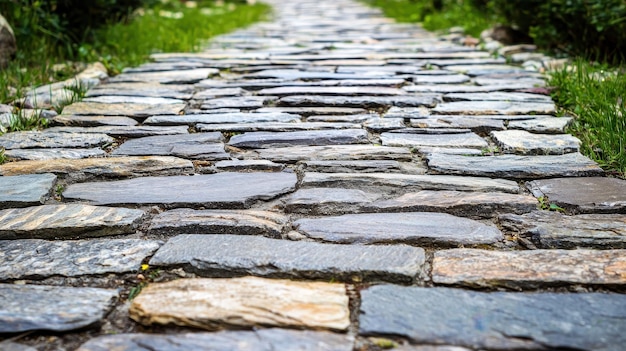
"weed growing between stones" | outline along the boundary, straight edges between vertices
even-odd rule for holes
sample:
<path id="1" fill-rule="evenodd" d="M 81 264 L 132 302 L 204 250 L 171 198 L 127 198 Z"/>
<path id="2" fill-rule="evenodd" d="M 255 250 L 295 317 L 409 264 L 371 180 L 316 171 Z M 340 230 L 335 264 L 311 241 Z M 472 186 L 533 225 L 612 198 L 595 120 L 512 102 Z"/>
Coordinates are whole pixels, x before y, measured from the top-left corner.
<path id="1" fill-rule="evenodd" d="M 137 275 L 139 282 L 137 285 L 130 289 L 128 296 L 128 301 L 132 300 L 140 294 L 143 289 L 150 283 L 154 281 L 161 275 L 161 271 L 157 269 L 150 271 L 150 267 L 146 264 L 143 264 L 141 267 L 142 272 L 145 272 Z"/>
<path id="2" fill-rule="evenodd" d="M 539 203 L 539 208 L 543 210 L 561 212 L 559 213 L 564 213 L 565 209 L 561 207 L 556 204 L 550 202 L 547 196 L 541 196 L 537 199 Z"/>

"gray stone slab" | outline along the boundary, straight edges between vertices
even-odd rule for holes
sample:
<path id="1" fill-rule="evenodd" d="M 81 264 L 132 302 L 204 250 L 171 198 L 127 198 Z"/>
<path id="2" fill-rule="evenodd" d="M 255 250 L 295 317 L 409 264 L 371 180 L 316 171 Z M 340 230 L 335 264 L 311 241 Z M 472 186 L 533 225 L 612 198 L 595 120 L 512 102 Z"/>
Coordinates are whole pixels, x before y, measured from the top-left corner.
<path id="1" fill-rule="evenodd" d="M 8 341 L 4 341 L 0 342 L 0 349 L 4 351 L 37 351 L 35 348 L 22 344 L 12 342 L 7 340 Z"/>
<path id="2" fill-rule="evenodd" d="M 341 216 L 310 219 L 301 219 L 294 222 L 295 229 L 306 236 L 313 239 L 344 244 L 405 243 L 415 245 L 459 246 L 493 244 L 503 239 L 502 233 L 496 228 L 470 219 L 457 217 L 448 214 L 419 212 L 408 212 L 404 213 L 381 213 L 349 214 Z"/>
<path id="3" fill-rule="evenodd" d="M 550 96 L 536 94 L 513 92 L 489 92 L 487 93 L 452 93 L 444 95 L 443 99 L 448 102 L 459 101 L 504 101 L 535 102 L 553 102 Z"/>
<path id="4" fill-rule="evenodd" d="M 79 204 L 61 204 L 59 205 L 47 205 L 16 209 L 7 209 L 0 211 L 0 239 L 41 238 L 60 238 L 93 237 L 134 233 L 144 215 L 144 211 L 132 209 L 98 207 Z"/>
<path id="5" fill-rule="evenodd" d="M 440 95 L 436 94 L 422 94 L 418 96 L 334 96 L 312 95 L 296 95 L 281 98 L 278 102 L 278 106 L 289 106 L 296 107 L 300 106 L 307 107 L 326 106 L 331 107 L 374 108 L 393 106 L 404 107 L 435 107 L 440 100 Z"/>
<path id="6" fill-rule="evenodd" d="M 362 114 L 369 113 L 365 108 L 343 107 L 334 107 L 314 106 L 311 107 L 266 107 L 255 110 L 255 112 L 260 113 L 289 113 L 296 114 L 304 116 L 317 115 L 341 115 Z"/>
<path id="7" fill-rule="evenodd" d="M 580 140 L 568 134 L 551 135 L 530 133 L 526 131 L 518 130 L 507 130 L 505 131 L 495 131 L 491 132 L 491 136 L 504 153 L 511 153 L 525 155 L 561 155 L 566 153 L 579 152 Z"/>
<path id="8" fill-rule="evenodd" d="M 375 114 L 358 114 L 356 115 L 340 115 L 334 116 L 336 115 L 320 116 L 310 116 L 306 118 L 306 122 L 314 122 L 337 123 L 361 123 L 379 115 Z"/>
<path id="9" fill-rule="evenodd" d="M 577 213 L 626 213 L 626 180 L 615 178 L 589 177 L 583 177 L 581 178 L 559 178 L 539 180 L 530 182 L 526 185 L 536 197 L 543 197 L 550 202 Z"/>
<path id="10" fill-rule="evenodd" d="M 91 97 L 87 97 L 82 100 L 84 102 L 94 103 L 113 104 L 148 104 L 157 105 L 178 104 L 182 104 L 185 102 L 179 99 L 175 99 L 160 97 L 154 97 L 132 96 L 121 96 L 117 95 L 107 96 L 103 95 L 101 96 Z"/>
<path id="11" fill-rule="evenodd" d="M 146 156 L 147 155 L 169 155 L 187 158 L 206 158 L 214 160 L 227 159 L 231 157 L 224 151 L 224 147 L 221 141 L 224 137 L 219 133 L 192 133 L 194 134 L 180 135 L 154 136 L 128 140 L 123 144 L 113 151 L 112 155 Z"/>
<path id="12" fill-rule="evenodd" d="M 508 155 L 479 157 L 438 153 L 426 155 L 429 168 L 434 171 L 443 174 L 468 175 L 494 177 L 520 179 L 530 179 L 556 177 L 576 177 L 602 175 L 603 171 L 596 163 L 579 153 L 573 153 L 556 156 L 528 156 Z"/>
<path id="13" fill-rule="evenodd" d="M 254 151 L 259 157 L 277 162 L 294 163 L 298 161 L 309 160 L 386 160 L 409 161 L 412 159 L 412 153 L 406 148 L 366 145 L 329 145 L 327 146 L 307 146 L 287 147 L 275 149 L 256 149 Z"/>
<path id="14" fill-rule="evenodd" d="M 297 122 L 287 123 L 289 122 L 267 122 L 265 123 L 244 123 L 240 124 L 236 123 L 222 124 L 197 124 L 196 129 L 201 132 L 212 132 L 216 131 L 225 132 L 238 132 L 242 133 L 251 132 L 292 132 L 305 131 L 328 130 L 351 129 L 357 129 L 361 128 L 361 124 L 347 123 L 310 122 L 303 123 Z"/>
<path id="15" fill-rule="evenodd" d="M 347 129 L 343 130 L 306 131 L 288 132 L 252 132 L 234 136 L 229 140 L 229 145 L 240 148 L 269 148 L 299 146 L 317 146 L 347 144 L 365 144 L 369 142 L 366 131 L 361 129 Z"/>
<path id="16" fill-rule="evenodd" d="M 128 117 L 112 116 L 85 116 L 63 115 L 59 115 L 52 119 L 53 123 L 68 126 L 92 127 L 97 126 L 134 126 L 138 124 L 136 120 Z"/>
<path id="17" fill-rule="evenodd" d="M 324 244 L 305 241 L 278 240 L 253 236 L 219 235 L 180 235 L 169 240 L 150 261 L 150 265 L 166 267 L 171 266 L 182 266 L 202 276 L 215 277 L 228 277 L 250 275 L 269 277 L 296 278 L 349 281 L 354 280 L 381 281 L 410 283 L 423 276 L 423 267 L 425 263 L 425 254 L 423 249 L 401 245 L 395 246 L 373 246 Z"/>
<path id="18" fill-rule="evenodd" d="M 219 170 L 232 171 L 268 171 L 279 172 L 285 169 L 285 165 L 277 163 L 267 160 L 243 160 L 233 159 L 231 160 L 219 161 L 214 164 L 214 167 Z"/>
<path id="19" fill-rule="evenodd" d="M 278 213 L 274 212 L 255 210 L 238 210 L 240 211 L 216 210 L 173 209 L 159 214 L 153 218 L 149 229 L 151 233 L 164 234 L 200 234 L 204 233 L 250 235 L 262 235 L 270 237 L 280 237 L 284 231 L 288 221 L 287 217 Z"/>
<path id="20" fill-rule="evenodd" d="M 387 112 L 382 116 L 385 118 L 397 118 L 408 119 L 413 118 L 417 119 L 429 117 L 430 112 L 427 108 L 423 107 L 401 107 L 393 106 L 387 110 Z"/>
<path id="21" fill-rule="evenodd" d="M 6 149 L 22 149 L 45 148 L 86 148 L 105 145 L 113 143 L 114 139 L 105 134 L 83 133 L 76 134 L 72 133 L 56 133 L 33 131 L 28 131 L 24 132 L 18 132 L 8 133 L 0 136 L 0 145 Z"/>
<path id="22" fill-rule="evenodd" d="M 176 62 L 151 62 L 145 63 L 137 67 L 127 68 L 123 69 L 122 73 L 131 73 L 150 72 L 154 72 L 171 71 L 178 70 L 182 71 L 192 69 L 203 68 L 204 64 L 203 63 L 188 61 L 180 61 Z"/>
<path id="23" fill-rule="evenodd" d="M 106 314 L 112 306 L 119 293 L 115 290 L 88 288 L 81 288 L 29 285 L 0 284 L 0 295 L 3 301 L 0 311 L 0 333 L 21 333 L 36 330 L 47 330 L 61 332 L 84 328 L 98 324 L 103 321 Z"/>
<path id="24" fill-rule="evenodd" d="M 36 175 L 4 176 L 0 178 L 0 209 L 15 207 L 24 207 L 42 204 L 50 194 L 56 180 L 55 174 L 38 174 Z"/>
<path id="25" fill-rule="evenodd" d="M 100 275 L 110 273 L 129 273 L 138 271 L 143 260 L 152 255 L 160 246 L 162 242 L 137 239 L 106 239 L 71 241 L 48 241 L 33 239 L 26 239 L 22 240 L 0 240 L 0 247 L 3 254 L 0 258 L 0 280 L 33 279 L 57 276 L 72 277 L 90 275 Z"/>
<path id="26" fill-rule="evenodd" d="M 450 102 L 439 104 L 432 110 L 433 114 L 472 115 L 517 115 L 540 114 L 551 115 L 556 114 L 556 107 L 554 103 L 542 102 L 531 102 L 487 101 L 458 101 L 456 102 Z"/>
<path id="27" fill-rule="evenodd" d="M 538 118 L 526 120 L 510 121 L 507 126 L 508 129 L 519 130 L 524 130 L 535 133 L 556 134 L 560 134 L 565 132 L 565 128 L 572 122 L 573 118 L 569 117 L 546 117 L 542 118 Z"/>
<path id="28" fill-rule="evenodd" d="M 405 287 L 382 285 L 369 288 L 361 292 L 362 300 L 360 311 L 360 335 L 385 335 L 404 336 L 416 343 L 442 343 L 480 349 L 517 350 L 522 349 L 543 349 L 620 350 L 626 339 L 622 332 L 626 325 L 626 296 L 618 294 L 590 293 L 572 294 L 546 293 L 515 293 L 501 292 L 489 293 L 443 288 Z M 575 308 L 564 308 L 564 306 L 575 306 Z"/>
<path id="29" fill-rule="evenodd" d="M 187 126 L 95 126 L 93 127 L 54 127 L 47 129 L 47 132 L 60 133 L 92 133 L 105 134 L 115 138 L 136 138 L 161 135 L 172 135 L 189 134 Z"/>
<path id="30" fill-rule="evenodd" d="M 531 76 L 529 78 L 528 74 L 517 75 L 515 74 L 505 75 L 501 75 L 493 74 L 495 75 L 483 76 L 477 77 L 473 79 L 474 83 L 480 86 L 491 86 L 495 85 L 510 86 L 515 86 L 520 87 L 515 90 L 519 90 L 545 86 L 545 80 Z"/>
<path id="31" fill-rule="evenodd" d="M 479 86 L 475 85 L 449 85 L 445 84 L 427 85 L 409 85 L 402 88 L 404 90 L 411 93 L 485 93 L 502 91 L 503 92 L 520 90 L 529 88 L 529 84 L 525 84 L 512 82 L 508 84 L 501 84 L 483 85 Z"/>
<path id="32" fill-rule="evenodd" d="M 396 133 L 381 133 L 381 139 L 384 146 L 395 146 L 416 147 L 420 146 L 443 147 L 476 148 L 480 149 L 488 147 L 488 143 L 484 139 L 473 133 L 437 134 Z"/>
<path id="33" fill-rule="evenodd" d="M 415 84 L 423 84 L 427 85 L 434 84 L 461 84 L 466 83 L 470 81 L 470 77 L 466 75 L 460 74 L 447 74 L 443 75 L 416 75 L 412 76 L 412 79 Z"/>
<path id="34" fill-rule="evenodd" d="M 115 95 L 124 96 L 132 96 L 157 97 L 186 100 L 190 99 L 193 95 L 193 86 L 187 85 L 182 85 L 146 83 L 108 83 L 86 91 L 86 97 L 107 96 Z"/>
<path id="35" fill-rule="evenodd" d="M 216 174 L 206 175 L 163 177 L 147 177 L 111 182 L 71 184 L 63 194 L 66 199 L 85 200 L 99 205 L 110 204 L 150 204 L 163 205 L 167 207 L 179 207 L 202 206 L 206 208 L 247 208 L 259 200 L 269 200 L 295 190 L 297 178 L 294 173 L 267 173 L 263 172 L 243 173 L 224 172 Z"/>
<path id="36" fill-rule="evenodd" d="M 124 334 L 103 336 L 90 340 L 79 347 L 76 351 L 108 351 L 112 350 L 123 351 L 164 351 L 168 350 L 175 351 L 192 350 L 217 351 L 229 350 L 234 351 L 264 351 L 288 349 L 295 351 L 352 351 L 353 341 L 350 337 L 340 334 L 318 331 L 300 331 L 281 329 L 260 329 L 253 331 L 223 331 L 211 333 L 157 334 Z"/>
<path id="37" fill-rule="evenodd" d="M 311 160 L 309 161 L 300 161 L 299 164 L 303 165 L 308 172 L 333 173 L 373 173 L 382 172 L 399 173 L 403 171 L 408 171 L 413 166 L 412 170 L 417 172 L 420 167 L 418 164 L 409 164 L 403 163 L 393 160 Z M 425 172 L 424 167 L 420 171 Z"/>
<path id="38" fill-rule="evenodd" d="M 156 72 L 124 73 L 108 79 L 110 83 L 128 83 L 139 82 L 150 83 L 173 84 L 190 84 L 195 83 L 214 75 L 218 74 L 220 70 L 213 68 L 199 68 L 201 69 L 183 70 L 179 70 Z"/>
<path id="39" fill-rule="evenodd" d="M 360 208 L 380 198 L 383 194 L 378 194 L 355 189 L 327 188 L 308 188 L 306 189 L 301 189 L 285 198 L 284 200 L 284 207 L 286 212 L 313 215 L 333 215 L 358 212 Z"/>
<path id="40" fill-rule="evenodd" d="M 218 114 L 198 114 L 184 115 L 162 116 L 156 116 L 150 117 L 144 121 L 144 124 L 153 125 L 194 125 L 199 123 L 210 124 L 226 124 L 231 123 L 235 124 L 252 123 L 259 123 L 276 122 L 289 123 L 298 122 L 302 119 L 299 115 L 283 113 L 220 113 Z"/>
<path id="41" fill-rule="evenodd" d="M 220 109 L 227 108 L 250 109 L 256 109 L 264 107 L 268 103 L 276 100 L 276 97 L 268 96 L 244 96 L 240 97 L 228 97 L 206 100 L 201 104 L 201 109 Z"/>
<path id="42" fill-rule="evenodd" d="M 284 69 L 280 70 L 266 70 L 247 75 L 246 78 L 279 78 L 289 80 L 345 80 L 350 79 L 352 80 L 378 78 L 392 78 L 394 74 L 385 72 L 373 72 L 367 75 L 350 73 L 317 72 L 313 71 L 303 71 L 291 69 Z"/>
<path id="43" fill-rule="evenodd" d="M 105 151 L 99 148 L 81 149 L 60 149 L 53 148 L 49 149 L 21 149 L 5 150 L 5 156 L 17 160 L 42 160 L 65 159 L 78 159 L 102 157 L 107 155 Z"/>
<path id="44" fill-rule="evenodd" d="M 125 116 L 133 118 L 144 118 L 156 115 L 174 115 L 182 113 L 187 104 L 141 104 L 137 103 L 117 104 L 112 104 L 92 102 L 76 102 L 62 109 L 64 114 L 86 116 Z"/>
<path id="45" fill-rule="evenodd" d="M 494 130 L 501 130 L 505 129 L 503 120 L 497 119 L 476 118 L 455 116 L 434 116 L 429 118 L 413 119 L 410 120 L 410 126 L 417 128 L 429 128 L 431 129 L 440 128 L 445 130 L 453 128 L 465 128 L 477 133 L 487 133 Z"/>
<path id="46" fill-rule="evenodd" d="M 351 96 L 358 96 L 362 95 L 369 96 L 383 96 L 404 95 L 407 93 L 401 89 L 375 86 L 359 87 L 317 86 L 310 86 L 306 87 L 282 87 L 263 89 L 257 92 L 258 95 L 271 95 L 278 96 L 301 95 L 307 94 L 312 95 L 328 95 Z"/>
<path id="47" fill-rule="evenodd" d="M 588 214 L 569 216 L 556 212 L 536 211 L 525 215 L 504 214 L 499 217 L 500 225 L 506 230 L 531 240 L 539 247 L 549 249 L 568 249 L 585 248 L 608 249 L 626 249 L 626 216 L 617 214 Z"/>
<path id="48" fill-rule="evenodd" d="M 457 148 L 433 147 L 417 147 L 417 153 L 423 155 L 436 153 L 447 154 L 461 155 L 470 156 L 480 156 L 484 155 L 484 150 L 473 149 Z"/>
<path id="49" fill-rule="evenodd" d="M 393 130 L 399 129 L 406 128 L 405 124 L 404 119 L 398 118 L 385 118 L 375 117 L 368 120 L 363 123 L 363 127 L 373 132 L 379 132 L 377 133 Z"/>
<path id="50" fill-rule="evenodd" d="M 193 97 L 194 100 L 204 100 L 218 98 L 223 97 L 240 96 L 245 95 L 246 91 L 239 87 L 234 88 L 219 88 L 203 90 L 195 93 Z"/>

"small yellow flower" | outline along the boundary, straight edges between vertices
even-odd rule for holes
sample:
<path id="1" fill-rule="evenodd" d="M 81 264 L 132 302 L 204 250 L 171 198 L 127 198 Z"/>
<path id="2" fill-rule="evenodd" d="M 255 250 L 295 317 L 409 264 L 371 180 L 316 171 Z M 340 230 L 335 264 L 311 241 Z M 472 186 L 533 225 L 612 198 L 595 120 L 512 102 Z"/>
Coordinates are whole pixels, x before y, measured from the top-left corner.
<path id="1" fill-rule="evenodd" d="M 149 269 L 149 265 L 147 264 L 142 264 L 141 266 L 141 270 L 144 271 L 145 271 Z"/>

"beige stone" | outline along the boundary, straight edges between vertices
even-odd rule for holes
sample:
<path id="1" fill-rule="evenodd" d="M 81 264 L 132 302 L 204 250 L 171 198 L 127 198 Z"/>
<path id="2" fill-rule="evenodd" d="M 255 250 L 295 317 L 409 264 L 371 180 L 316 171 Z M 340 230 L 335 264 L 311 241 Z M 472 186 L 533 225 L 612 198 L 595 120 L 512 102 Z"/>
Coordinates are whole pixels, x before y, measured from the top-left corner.
<path id="1" fill-rule="evenodd" d="M 145 288 L 138 297 L 134 299 L 130 309 L 130 318 L 144 325 L 152 324 L 189 326 L 209 330 L 215 330 L 221 328 L 287 327 L 296 328 L 325 329 L 345 331 L 350 323 L 349 316 L 348 299 L 344 285 L 319 282 L 297 282 L 285 280 L 276 280 L 251 277 L 229 279 L 184 279 L 163 283 L 152 284 Z"/>

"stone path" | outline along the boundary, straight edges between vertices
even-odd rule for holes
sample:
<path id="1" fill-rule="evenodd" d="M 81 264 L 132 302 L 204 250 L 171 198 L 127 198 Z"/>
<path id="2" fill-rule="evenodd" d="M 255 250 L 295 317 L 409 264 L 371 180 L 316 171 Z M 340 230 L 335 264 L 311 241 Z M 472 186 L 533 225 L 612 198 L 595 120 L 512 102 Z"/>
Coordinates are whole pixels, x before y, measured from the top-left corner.
<path id="1" fill-rule="evenodd" d="M 0 168 L 0 350 L 377 350 L 395 345 L 398 350 L 623 350 L 626 337 L 626 181 L 606 177 L 596 164 L 579 153 L 579 140 L 563 132 L 571 118 L 557 116 L 553 102 L 546 96 L 528 92 L 545 84 L 540 74 L 507 64 L 505 58 L 448 41 L 411 24 L 396 24 L 376 11 L 350 0 L 267 1 L 276 9 L 273 20 L 215 39 L 203 53 L 154 54 L 154 62 L 132 69 L 88 91 L 87 98 L 66 108 L 52 128 L 38 132 L 11 133 L 0 137 L 0 145 L 13 160 Z"/>

